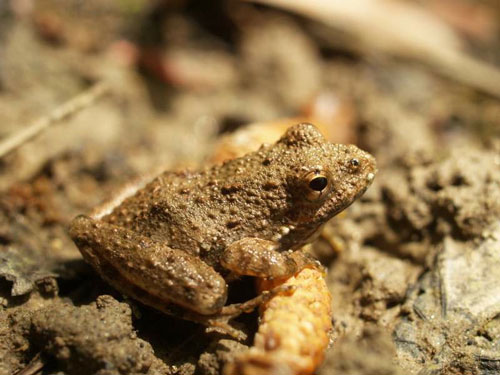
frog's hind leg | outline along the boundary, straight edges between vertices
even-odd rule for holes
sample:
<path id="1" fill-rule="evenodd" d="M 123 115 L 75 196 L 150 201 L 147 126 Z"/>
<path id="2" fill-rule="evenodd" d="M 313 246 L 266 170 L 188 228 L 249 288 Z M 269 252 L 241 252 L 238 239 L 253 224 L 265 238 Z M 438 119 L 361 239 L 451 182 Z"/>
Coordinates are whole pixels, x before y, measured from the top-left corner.
<path id="1" fill-rule="evenodd" d="M 69 232 L 83 256 L 99 273 L 102 277 L 114 287 L 123 293 L 131 296 L 147 305 L 152 305 L 151 301 L 156 301 L 154 308 L 164 310 L 157 306 L 161 303 L 178 305 L 201 315 L 212 315 L 218 313 L 223 307 L 227 299 L 227 285 L 223 278 L 212 268 L 198 258 L 180 250 L 174 249 L 125 228 L 80 215 L 72 221 Z"/>

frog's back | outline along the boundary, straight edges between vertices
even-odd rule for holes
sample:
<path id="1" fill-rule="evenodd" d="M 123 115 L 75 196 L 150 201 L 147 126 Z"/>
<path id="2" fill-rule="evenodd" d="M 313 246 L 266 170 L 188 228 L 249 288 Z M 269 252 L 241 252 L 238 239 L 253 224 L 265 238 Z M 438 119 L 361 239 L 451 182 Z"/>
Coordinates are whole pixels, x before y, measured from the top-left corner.
<path id="1" fill-rule="evenodd" d="M 186 201 L 185 196 L 202 176 L 202 172 L 164 172 L 150 182 L 143 188 L 139 190 L 133 195 L 127 198 L 108 215 L 104 216 L 101 220 L 126 228 L 150 238 L 156 239 L 170 246 L 176 245 L 176 242 L 180 242 L 177 247 L 183 246 L 186 251 L 193 245 L 189 231 L 185 228 L 190 223 L 184 223 L 187 207 L 192 202 Z"/>
<path id="2" fill-rule="evenodd" d="M 195 254 L 205 253 L 224 248 L 227 244 L 246 236 L 271 237 L 273 232 L 268 220 L 273 211 L 278 213 L 280 206 L 285 205 L 286 195 L 281 187 L 282 171 L 275 166 L 266 165 L 270 150 L 269 145 L 254 153 L 196 172 L 166 172 L 157 177 L 134 195 L 126 199 L 107 216 L 103 220 L 132 230 L 165 243 L 172 247 L 179 248 Z"/>

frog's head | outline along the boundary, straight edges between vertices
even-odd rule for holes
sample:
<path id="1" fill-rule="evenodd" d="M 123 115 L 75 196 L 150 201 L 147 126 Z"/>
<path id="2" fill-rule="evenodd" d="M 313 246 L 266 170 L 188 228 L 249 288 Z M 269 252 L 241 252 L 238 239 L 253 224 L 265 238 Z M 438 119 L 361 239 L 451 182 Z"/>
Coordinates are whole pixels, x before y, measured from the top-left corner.
<path id="1" fill-rule="evenodd" d="M 305 241 L 318 230 L 321 225 L 346 208 L 357 198 L 364 193 L 374 179 L 377 170 L 374 157 L 353 145 L 333 144 L 325 139 L 315 126 L 303 123 L 291 127 L 278 142 L 287 156 L 284 161 L 289 172 L 287 179 L 287 188 L 289 199 L 287 218 L 295 233 L 295 241 L 299 240 Z"/>

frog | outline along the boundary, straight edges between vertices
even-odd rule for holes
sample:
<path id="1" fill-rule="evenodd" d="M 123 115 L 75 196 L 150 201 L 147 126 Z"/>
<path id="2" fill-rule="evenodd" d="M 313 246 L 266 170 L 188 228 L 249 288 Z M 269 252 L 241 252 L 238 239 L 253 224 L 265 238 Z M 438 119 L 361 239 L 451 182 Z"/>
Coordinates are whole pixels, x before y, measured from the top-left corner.
<path id="1" fill-rule="evenodd" d="M 195 171 L 165 171 L 147 183 L 117 199 L 98 212 L 91 215 L 80 215 L 73 219 L 69 227 L 69 233 L 84 258 L 106 282 L 125 295 L 162 312 L 211 326 L 224 325 L 230 319 L 244 311 L 250 311 L 265 300 L 264 294 L 238 304 L 226 305 L 229 283 L 244 276 L 269 279 L 290 277 L 304 268 L 317 266 L 317 262 L 301 248 L 316 237 L 325 223 L 346 208 L 364 193 L 373 180 L 377 170 L 374 157 L 356 146 L 330 143 L 311 123 L 299 123 L 289 128 L 277 142 L 263 145 L 255 152 Z"/>

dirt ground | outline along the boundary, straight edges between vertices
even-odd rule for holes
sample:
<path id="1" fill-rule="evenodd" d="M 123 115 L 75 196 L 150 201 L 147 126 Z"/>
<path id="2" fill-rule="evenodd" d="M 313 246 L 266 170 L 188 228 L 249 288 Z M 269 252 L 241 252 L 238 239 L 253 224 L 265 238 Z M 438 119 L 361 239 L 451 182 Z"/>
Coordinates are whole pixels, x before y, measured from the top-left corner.
<path id="1" fill-rule="evenodd" d="M 316 374 L 447 374 L 500 374 L 500 97 L 464 79 L 454 78 L 420 59 L 362 44 L 343 28 L 271 7 L 236 1 L 196 1 L 0 0 L 0 143 L 99 81 L 107 81 L 111 92 L 65 122 L 53 126 L 0 159 L 0 374 L 219 374 L 226 363 L 250 346 L 258 324 L 258 312 L 238 318 L 249 338 L 242 343 L 220 334 L 208 333 L 199 325 L 164 315 L 127 298 L 105 284 L 85 261 L 65 231 L 72 218 L 111 198 L 123 184 L 139 176 L 163 169 L 179 169 L 206 164 L 223 136 L 238 134 L 252 123 L 297 117 L 317 118 L 328 130 L 331 141 L 355 144 L 376 156 L 379 171 L 371 188 L 344 213 L 330 221 L 312 249 L 328 271 L 326 277 L 332 297 L 333 329 L 325 361 Z M 500 8 L 495 1 L 418 2 L 420 8 L 454 30 L 464 49 L 488 64 L 500 66 Z M 230 285 L 230 300 L 239 302 L 255 295 L 252 280 L 243 279 Z M 414 7 L 413 1 L 398 1 Z"/>

